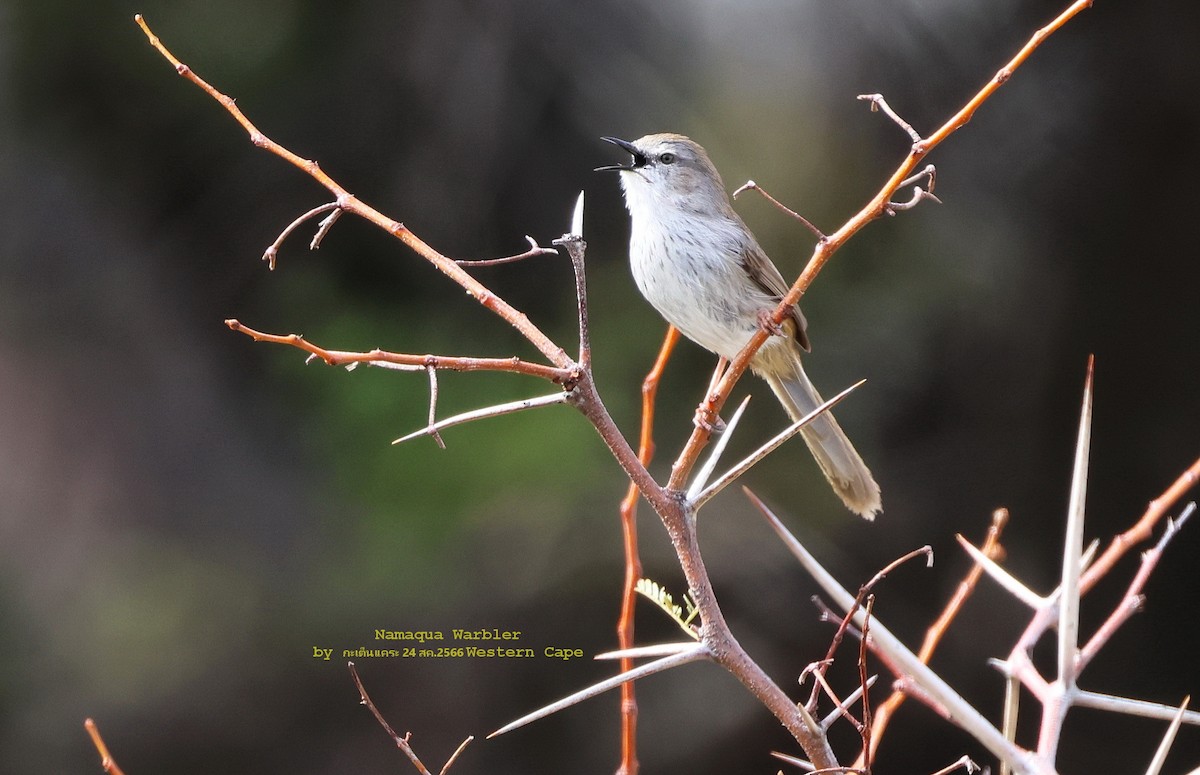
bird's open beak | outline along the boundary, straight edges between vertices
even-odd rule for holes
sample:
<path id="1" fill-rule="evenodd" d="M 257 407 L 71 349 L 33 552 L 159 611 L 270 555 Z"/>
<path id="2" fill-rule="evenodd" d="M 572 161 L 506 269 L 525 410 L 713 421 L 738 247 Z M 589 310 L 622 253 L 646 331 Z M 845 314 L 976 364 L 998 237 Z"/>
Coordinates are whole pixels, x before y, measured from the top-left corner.
<path id="1" fill-rule="evenodd" d="M 646 165 L 648 160 L 644 154 L 634 145 L 630 142 L 614 137 L 607 136 L 601 138 L 603 141 L 611 143 L 620 147 L 628 152 L 632 155 L 632 161 L 630 166 L 616 165 L 611 165 L 595 168 L 595 171 L 632 171 L 637 169 Z"/>

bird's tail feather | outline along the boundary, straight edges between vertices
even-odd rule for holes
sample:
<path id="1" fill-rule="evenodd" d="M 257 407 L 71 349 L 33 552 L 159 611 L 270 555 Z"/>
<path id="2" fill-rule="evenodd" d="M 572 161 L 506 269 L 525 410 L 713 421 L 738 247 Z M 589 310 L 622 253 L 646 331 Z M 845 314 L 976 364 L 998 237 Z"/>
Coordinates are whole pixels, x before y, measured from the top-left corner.
<path id="1" fill-rule="evenodd" d="M 872 520 L 882 509 L 880 490 L 870 471 L 831 413 L 826 410 L 801 429 L 801 434 L 833 489 L 849 509 L 868 520 Z M 773 390 L 794 421 L 814 411 L 823 401 L 796 358 L 792 372 L 782 378 L 778 375 L 764 375 Z"/>

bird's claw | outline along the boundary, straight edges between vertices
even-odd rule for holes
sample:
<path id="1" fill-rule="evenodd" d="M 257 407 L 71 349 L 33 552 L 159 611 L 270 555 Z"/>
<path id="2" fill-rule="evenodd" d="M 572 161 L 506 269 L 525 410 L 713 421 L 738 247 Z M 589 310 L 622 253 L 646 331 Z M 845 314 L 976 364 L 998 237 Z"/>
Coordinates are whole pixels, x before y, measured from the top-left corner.
<path id="1" fill-rule="evenodd" d="M 719 415 L 706 406 L 701 406 L 696 412 L 694 419 L 695 426 L 702 429 L 711 434 L 719 434 L 724 432 L 726 428 L 726 423 L 721 419 Z"/>
<path id="2" fill-rule="evenodd" d="M 786 336 L 786 333 L 781 325 L 772 320 L 771 311 L 765 310 L 760 310 L 757 314 L 757 322 L 760 329 L 771 335 L 778 336 Z"/>

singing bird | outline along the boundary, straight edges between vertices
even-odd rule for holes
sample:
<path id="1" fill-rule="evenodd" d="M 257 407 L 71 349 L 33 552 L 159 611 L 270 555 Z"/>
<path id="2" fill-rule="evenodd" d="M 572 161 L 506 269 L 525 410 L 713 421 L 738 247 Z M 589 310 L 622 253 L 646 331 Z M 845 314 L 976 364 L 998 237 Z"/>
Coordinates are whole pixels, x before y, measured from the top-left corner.
<path id="1" fill-rule="evenodd" d="M 694 141 L 680 134 L 651 134 L 631 142 L 613 137 L 602 138 L 632 154 L 631 164 L 597 168 L 617 171 L 631 221 L 630 262 L 636 285 L 651 305 L 686 337 L 718 355 L 732 360 L 758 330 L 770 326 L 769 316 L 789 289 L 786 282 L 732 206 L 721 178 L 705 150 Z M 801 354 L 810 350 L 804 316 L 796 305 L 750 361 L 751 370 L 766 381 L 794 421 L 815 410 L 823 401 L 802 367 Z M 869 520 L 882 510 L 879 485 L 831 413 L 826 411 L 805 426 L 800 432 L 833 489 L 850 510 Z"/>

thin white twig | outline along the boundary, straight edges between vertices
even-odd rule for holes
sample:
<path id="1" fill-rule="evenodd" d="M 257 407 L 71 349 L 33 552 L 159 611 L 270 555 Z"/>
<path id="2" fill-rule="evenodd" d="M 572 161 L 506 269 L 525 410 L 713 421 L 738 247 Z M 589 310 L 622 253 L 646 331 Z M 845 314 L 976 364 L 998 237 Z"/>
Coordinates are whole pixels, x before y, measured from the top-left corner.
<path id="1" fill-rule="evenodd" d="M 521 400 L 470 411 L 444 419 L 393 441 L 392 444 L 399 444 L 421 436 L 432 435 L 445 428 L 475 420 L 507 414 L 527 409 L 567 402 L 570 394 L 565 392 L 560 392 L 544 396 Z"/>
<path id="2" fill-rule="evenodd" d="M 526 240 L 530 246 L 529 250 L 522 253 L 504 257 L 488 259 L 456 259 L 455 263 L 461 266 L 476 267 L 489 267 L 518 262 L 532 257 L 550 255 L 558 256 L 558 252 L 554 249 L 541 247 L 533 237 L 525 235 Z"/>
<path id="3" fill-rule="evenodd" d="M 713 483 L 698 493 L 694 498 L 690 498 L 692 508 L 697 510 L 713 497 L 764 458 L 796 434 L 806 425 L 823 412 L 834 406 L 867 381 L 860 380 L 823 403 L 811 412 L 793 423 L 759 448 L 752 454 L 735 465 Z"/>
<path id="4" fill-rule="evenodd" d="M 277 254 L 284 241 L 302 224 L 313 217 L 327 211 L 340 212 L 338 201 L 334 201 L 314 208 L 310 210 L 293 220 L 280 234 L 276 239 L 264 252 L 262 260 L 267 262 L 270 270 L 275 270 Z"/>
<path id="5" fill-rule="evenodd" d="M 922 139 L 919 133 L 906 121 L 901 118 L 887 103 L 881 93 L 857 95 L 857 99 L 861 101 L 869 102 L 871 111 L 881 111 L 886 115 L 903 130 L 907 133 L 914 143 L 920 142 Z"/>
<path id="6" fill-rule="evenodd" d="M 632 669 L 595 684 L 560 700 L 545 706 L 506 725 L 488 735 L 489 740 L 603 693 L 624 683 L 709 657 L 708 647 L 697 642 L 692 649 L 678 653 Z"/>

